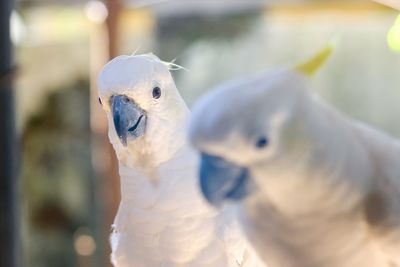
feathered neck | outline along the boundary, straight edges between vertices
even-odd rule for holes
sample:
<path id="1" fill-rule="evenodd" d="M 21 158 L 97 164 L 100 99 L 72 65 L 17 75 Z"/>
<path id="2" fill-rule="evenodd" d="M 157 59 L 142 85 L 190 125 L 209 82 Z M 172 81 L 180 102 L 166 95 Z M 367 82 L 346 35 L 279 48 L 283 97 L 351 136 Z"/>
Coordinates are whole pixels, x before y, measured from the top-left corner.
<path id="1" fill-rule="evenodd" d="M 119 171 L 121 182 L 121 198 L 124 200 L 132 200 L 132 196 L 136 198 L 146 192 L 146 196 L 150 199 L 158 197 L 160 188 L 165 188 L 169 184 L 180 183 L 187 183 L 190 178 L 186 175 L 180 176 L 181 172 L 186 173 L 187 170 L 191 170 L 195 171 L 195 165 L 197 161 L 197 155 L 191 147 L 184 141 L 179 148 L 175 152 L 168 160 L 161 163 L 158 166 L 149 168 L 137 167 L 130 167 L 119 161 Z M 185 178 L 185 182 L 181 180 Z M 171 175 L 172 172 L 175 175 Z"/>

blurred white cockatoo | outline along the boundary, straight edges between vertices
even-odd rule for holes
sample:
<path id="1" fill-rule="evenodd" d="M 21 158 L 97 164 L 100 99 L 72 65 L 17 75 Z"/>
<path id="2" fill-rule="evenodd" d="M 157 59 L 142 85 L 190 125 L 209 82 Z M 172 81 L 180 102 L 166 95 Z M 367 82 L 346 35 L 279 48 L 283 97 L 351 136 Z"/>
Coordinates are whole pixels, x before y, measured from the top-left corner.
<path id="1" fill-rule="evenodd" d="M 388 135 L 347 117 L 325 103 L 311 92 L 302 74 L 289 70 L 279 70 L 259 74 L 223 84 L 205 96 L 195 105 L 189 128 L 189 137 L 192 145 L 201 152 L 200 182 L 202 191 L 209 202 L 218 207 L 227 202 L 233 202 L 238 209 L 237 216 L 249 240 L 262 259 L 271 267 L 400 267 L 400 143 Z M 310 72 L 310 64 L 306 64 L 297 69 L 303 72 Z"/>
<path id="2" fill-rule="evenodd" d="M 119 56 L 109 62 L 102 70 L 98 79 L 100 101 L 107 114 L 109 127 L 109 138 L 118 157 L 121 182 L 121 202 L 114 222 L 111 240 L 113 264 L 117 267 L 192 267 L 259 266 L 255 254 L 248 248 L 237 223 L 233 219 L 232 212 L 226 211 L 218 213 L 203 200 L 197 185 L 198 159 L 195 152 L 189 147 L 185 139 L 185 126 L 189 111 L 179 94 L 169 71 L 170 64 L 163 62 L 150 53 L 145 55 Z"/>

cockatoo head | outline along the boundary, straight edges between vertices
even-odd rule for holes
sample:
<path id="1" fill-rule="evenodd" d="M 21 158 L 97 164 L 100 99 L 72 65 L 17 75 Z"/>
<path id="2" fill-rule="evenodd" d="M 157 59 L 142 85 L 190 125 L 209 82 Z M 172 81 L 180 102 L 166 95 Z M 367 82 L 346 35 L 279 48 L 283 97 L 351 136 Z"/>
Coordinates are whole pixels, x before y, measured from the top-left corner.
<path id="1" fill-rule="evenodd" d="M 288 164 L 295 156 L 296 147 L 305 145 L 306 139 L 302 138 L 307 114 L 305 107 L 307 105 L 308 93 L 304 79 L 301 75 L 291 71 L 278 71 L 270 73 L 264 73 L 245 79 L 224 84 L 201 99 L 195 106 L 189 128 L 189 137 L 191 144 L 201 152 L 200 181 L 202 192 L 209 202 L 217 206 L 227 201 L 236 201 L 244 199 L 249 193 L 270 185 L 261 173 L 274 176 L 277 166 L 290 166 L 297 163 Z M 253 179 L 257 177 L 263 177 L 263 179 Z"/>
<path id="2" fill-rule="evenodd" d="M 169 71 L 168 63 L 162 61 L 152 54 L 143 54 L 145 55 L 118 56 L 105 65 L 98 77 L 99 100 L 108 117 L 109 127 L 109 137 L 120 161 L 128 166 L 138 166 L 139 161 L 141 166 L 148 166 L 152 164 L 158 164 L 167 159 L 179 146 L 179 136 L 173 136 L 185 121 L 188 114 L 188 109 L 179 94 Z"/>

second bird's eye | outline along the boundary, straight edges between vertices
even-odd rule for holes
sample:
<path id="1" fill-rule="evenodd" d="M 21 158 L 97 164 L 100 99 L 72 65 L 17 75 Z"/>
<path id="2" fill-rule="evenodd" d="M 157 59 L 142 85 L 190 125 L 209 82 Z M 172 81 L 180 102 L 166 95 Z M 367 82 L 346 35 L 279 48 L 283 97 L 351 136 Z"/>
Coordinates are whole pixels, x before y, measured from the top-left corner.
<path id="1" fill-rule="evenodd" d="M 268 138 L 264 136 L 260 137 L 256 142 L 256 147 L 259 148 L 263 148 L 267 146 L 268 144 Z"/>
<path id="2" fill-rule="evenodd" d="M 161 89 L 158 87 L 154 87 L 152 93 L 153 98 L 157 99 L 160 98 L 161 94 Z"/>
<path id="3" fill-rule="evenodd" d="M 99 96 L 98 100 L 100 104 L 101 106 L 102 104 L 102 102 L 100 97 Z"/>

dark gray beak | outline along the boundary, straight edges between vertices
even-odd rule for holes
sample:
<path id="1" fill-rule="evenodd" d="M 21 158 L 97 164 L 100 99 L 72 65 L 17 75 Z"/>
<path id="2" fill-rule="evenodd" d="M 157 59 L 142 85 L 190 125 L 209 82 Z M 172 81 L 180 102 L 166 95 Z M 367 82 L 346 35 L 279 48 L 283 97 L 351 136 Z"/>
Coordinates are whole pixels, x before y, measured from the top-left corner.
<path id="1" fill-rule="evenodd" d="M 213 205 L 219 207 L 225 202 L 233 201 L 234 202 L 244 199 L 250 192 L 250 176 L 247 168 L 241 167 L 227 161 L 222 158 L 203 153 L 201 154 L 200 175 L 200 184 L 202 192 L 206 199 Z"/>
<path id="2" fill-rule="evenodd" d="M 126 96 L 122 95 L 116 95 L 111 98 L 111 106 L 114 125 L 117 134 L 121 142 L 125 146 L 127 146 L 127 141 L 136 139 L 141 136 L 144 135 L 146 126 L 146 119 L 147 119 L 145 111 L 138 106 L 133 100 Z"/>

